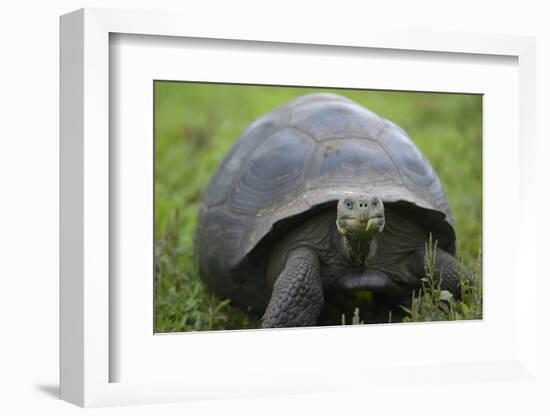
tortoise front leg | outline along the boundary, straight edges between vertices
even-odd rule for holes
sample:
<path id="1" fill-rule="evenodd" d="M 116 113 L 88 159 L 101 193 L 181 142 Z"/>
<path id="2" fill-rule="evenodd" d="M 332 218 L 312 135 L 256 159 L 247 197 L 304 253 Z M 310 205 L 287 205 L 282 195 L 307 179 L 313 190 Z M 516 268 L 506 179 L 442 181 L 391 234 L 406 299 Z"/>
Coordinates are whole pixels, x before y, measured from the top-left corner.
<path id="1" fill-rule="evenodd" d="M 312 326 L 316 324 L 324 302 L 322 286 L 320 275 L 320 262 L 313 250 L 306 248 L 299 248 L 289 253 L 283 270 L 275 281 L 271 298 L 262 319 L 262 328 Z"/>
<path id="2" fill-rule="evenodd" d="M 441 249 L 437 248 L 435 252 L 434 265 L 434 275 L 437 279 L 441 279 L 441 289 L 449 291 L 456 300 L 460 300 L 461 296 L 460 279 L 462 278 L 467 281 L 472 281 L 472 276 L 465 268 L 455 257 Z M 424 260 L 424 252 L 423 250 L 421 254 Z"/>

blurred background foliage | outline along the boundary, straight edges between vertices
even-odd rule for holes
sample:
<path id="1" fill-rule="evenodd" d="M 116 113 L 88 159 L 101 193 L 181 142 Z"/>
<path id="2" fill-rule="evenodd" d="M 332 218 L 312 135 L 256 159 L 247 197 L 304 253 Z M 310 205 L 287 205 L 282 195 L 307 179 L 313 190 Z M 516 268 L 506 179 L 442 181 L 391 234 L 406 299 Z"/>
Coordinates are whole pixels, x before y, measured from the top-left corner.
<path id="1" fill-rule="evenodd" d="M 199 277 L 193 253 L 193 238 L 202 192 L 221 161 L 241 133 L 254 119 L 303 94 L 318 92 L 333 92 L 349 98 L 403 127 L 431 163 L 443 182 L 453 214 L 457 235 L 457 255 L 470 270 L 479 270 L 482 222 L 482 97 L 477 95 L 381 91 L 343 90 L 173 82 L 156 81 L 154 85 L 155 105 L 155 322 L 157 332 L 255 328 L 260 324 L 257 317 L 232 307 L 229 301 L 217 298 L 206 291 Z M 351 322 L 358 313 L 351 304 L 335 299 L 325 309 L 322 316 L 323 323 L 336 325 L 344 321 L 342 315 Z M 352 302 L 370 303 L 371 297 L 368 293 L 358 294 Z M 394 317 L 393 322 L 404 317 Z"/>

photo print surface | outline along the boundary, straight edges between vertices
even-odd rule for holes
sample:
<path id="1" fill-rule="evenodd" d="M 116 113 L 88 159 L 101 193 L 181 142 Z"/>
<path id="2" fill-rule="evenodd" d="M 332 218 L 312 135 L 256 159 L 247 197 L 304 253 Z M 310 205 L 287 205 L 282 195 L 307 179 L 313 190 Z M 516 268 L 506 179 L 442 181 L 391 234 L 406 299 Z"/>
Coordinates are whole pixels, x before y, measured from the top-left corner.
<path id="1" fill-rule="evenodd" d="M 470 94 L 358 90 L 154 81 L 155 332 L 173 332 L 373 324 L 482 319 L 482 96 Z"/>

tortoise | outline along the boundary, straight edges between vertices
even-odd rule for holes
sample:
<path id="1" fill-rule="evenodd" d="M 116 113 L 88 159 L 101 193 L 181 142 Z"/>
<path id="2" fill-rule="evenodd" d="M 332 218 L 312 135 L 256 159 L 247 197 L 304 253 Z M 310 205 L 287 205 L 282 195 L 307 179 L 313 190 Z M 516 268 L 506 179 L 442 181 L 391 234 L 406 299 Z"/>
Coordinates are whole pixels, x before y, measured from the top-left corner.
<path id="1" fill-rule="evenodd" d="M 200 275 L 209 290 L 239 307 L 257 313 L 261 318 L 262 327 L 316 326 L 327 294 L 339 292 L 367 291 L 395 303 L 410 299 L 412 291 L 421 287 L 428 239 L 436 240 L 434 268 L 441 288 L 460 298 L 459 279 L 469 274 L 455 258 L 456 237 L 448 201 L 440 180 L 431 166 L 402 128 L 346 98 L 334 94 L 322 93 L 301 96 L 252 122 L 225 157 L 204 192 L 195 238 L 195 246 Z"/>

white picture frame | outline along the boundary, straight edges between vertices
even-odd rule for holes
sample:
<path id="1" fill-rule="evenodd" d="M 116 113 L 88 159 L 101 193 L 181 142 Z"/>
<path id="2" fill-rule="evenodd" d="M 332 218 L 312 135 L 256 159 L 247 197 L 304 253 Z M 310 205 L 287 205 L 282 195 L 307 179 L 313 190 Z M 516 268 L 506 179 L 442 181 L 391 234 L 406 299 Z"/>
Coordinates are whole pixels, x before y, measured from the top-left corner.
<path id="1" fill-rule="evenodd" d="M 344 50 L 403 51 L 429 55 L 432 62 L 464 55 L 474 65 L 485 56 L 511 58 L 517 71 L 518 103 L 508 122 L 520 131 L 511 133 L 519 151 L 510 148 L 499 156 L 505 161 L 512 160 L 514 166 L 508 172 L 515 187 L 510 191 L 520 212 L 526 213 L 533 194 L 529 177 L 534 173 L 535 109 L 535 44 L 533 38 L 503 35 L 385 31 L 378 28 L 327 35 L 321 28 L 304 33 L 274 24 L 240 26 L 238 33 L 231 24 L 221 19 L 207 27 L 187 16 L 175 14 L 99 9 L 83 9 L 61 17 L 61 285 L 60 393 L 62 399 L 84 407 L 181 401 L 203 398 L 238 397 L 273 394 L 291 394 L 346 390 L 367 386 L 370 391 L 383 391 L 396 379 L 411 378 L 415 381 L 401 382 L 396 388 L 410 389 L 441 382 L 444 371 L 451 371 L 455 380 L 481 385 L 483 381 L 505 380 L 524 385 L 526 380 L 537 384 L 536 339 L 536 263 L 530 242 L 536 241 L 536 218 L 532 215 L 521 215 L 521 225 L 516 232 L 518 241 L 512 273 L 522 270 L 522 284 L 513 294 L 516 308 L 511 312 L 514 323 L 509 345 L 494 352 L 494 359 L 489 359 L 489 349 L 476 360 L 448 360 L 436 354 L 433 361 L 420 360 L 416 366 L 397 360 L 392 368 L 386 361 L 379 367 L 373 362 L 353 367 L 348 363 L 297 362 L 293 372 L 277 364 L 281 370 L 259 365 L 239 362 L 242 369 L 240 377 L 234 374 L 238 367 L 223 368 L 219 380 L 212 381 L 212 372 L 183 375 L 176 367 L 157 374 L 150 367 L 143 377 L 122 377 L 116 371 L 129 349 L 113 347 L 113 341 L 131 325 L 112 323 L 119 307 L 113 293 L 120 289 L 109 280 L 116 268 L 117 259 L 112 250 L 112 230 L 121 216 L 113 216 L 112 202 L 121 196 L 111 184 L 119 159 L 113 158 L 110 138 L 114 133 L 112 96 L 114 89 L 110 59 L 112 40 L 119 36 L 154 36 L 156 44 L 177 39 L 208 39 L 258 45 L 275 45 L 283 52 L 294 44 L 306 49 L 324 46 L 335 52 Z M 261 346 L 314 338 L 323 346 L 332 329 L 285 330 L 199 334 L 235 346 L 251 343 Z M 482 337 L 486 327 L 456 324 L 439 328 L 446 338 L 463 333 Z M 389 342 L 384 332 L 397 336 L 418 331 L 433 332 L 431 325 L 402 326 L 391 329 L 377 329 L 376 336 Z M 166 346 L 167 354 L 174 354 L 182 340 L 172 336 L 156 336 L 151 332 L 147 336 Z M 359 328 L 348 328 L 338 336 L 350 344 L 364 340 Z M 389 350 L 389 344 L 382 343 L 377 351 Z M 491 325 L 490 310 L 483 325 Z M 125 367 L 137 365 L 135 357 Z M 141 342 L 133 348 L 143 352 Z M 501 325 L 499 335 L 507 332 Z M 385 88 L 393 88 L 390 79 Z M 262 80 L 248 79 L 253 84 Z"/>

